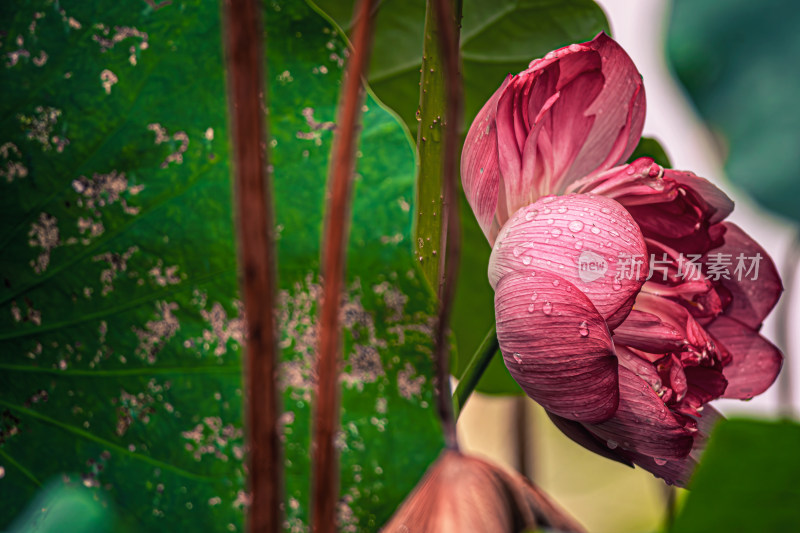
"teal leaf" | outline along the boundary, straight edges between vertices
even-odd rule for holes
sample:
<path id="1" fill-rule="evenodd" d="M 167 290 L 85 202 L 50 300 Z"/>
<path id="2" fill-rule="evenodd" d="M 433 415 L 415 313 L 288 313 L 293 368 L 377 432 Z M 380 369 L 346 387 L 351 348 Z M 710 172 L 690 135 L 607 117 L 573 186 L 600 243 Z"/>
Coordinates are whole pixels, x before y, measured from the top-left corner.
<path id="1" fill-rule="evenodd" d="M 796 178 L 796 169 L 800 167 L 800 153 L 797 149 L 800 139 L 800 109 L 796 104 L 800 86 L 800 71 L 794 67 L 800 48 L 800 34 L 796 31 L 800 20 L 800 12 L 795 5 L 784 0 L 767 0 L 758 3 L 742 0 L 720 3 L 713 0 L 674 0 L 667 35 L 667 58 L 693 103 L 714 134 L 725 158 L 725 170 L 731 181 L 746 191 L 764 207 L 796 222 L 800 221 L 796 199 L 800 194 L 800 183 Z"/>
<path id="2" fill-rule="evenodd" d="M 699 467 L 692 480 L 685 504 L 676 518 L 671 531 L 683 533 L 718 531 L 756 531 L 766 533 L 780 533 L 797 530 L 800 519 L 800 509 L 796 504 L 800 499 L 800 485 L 796 482 L 800 476 L 800 461 L 796 455 L 800 444 L 800 425 L 793 421 L 764 421 L 737 419 L 720 422 L 714 430 Z"/>

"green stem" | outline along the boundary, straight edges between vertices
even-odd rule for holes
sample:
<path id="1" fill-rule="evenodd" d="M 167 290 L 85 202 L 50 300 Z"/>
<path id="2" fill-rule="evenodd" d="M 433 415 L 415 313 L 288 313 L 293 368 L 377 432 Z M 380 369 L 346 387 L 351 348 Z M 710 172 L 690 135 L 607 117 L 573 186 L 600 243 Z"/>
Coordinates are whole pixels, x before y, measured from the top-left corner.
<path id="1" fill-rule="evenodd" d="M 468 364 L 460 379 L 453 396 L 453 406 L 454 416 L 456 420 L 478 383 L 499 348 L 495 327 L 493 326 L 483 340 Z"/>
<path id="2" fill-rule="evenodd" d="M 446 111 L 446 86 L 443 74 L 444 60 L 441 48 L 440 26 L 432 2 L 428 2 L 426 10 L 422 68 L 421 67 L 419 107 L 417 111 L 418 128 L 417 135 L 417 150 L 419 157 L 419 171 L 416 182 L 416 209 L 414 231 L 414 246 L 416 259 L 420 262 L 424 275 L 434 290 L 438 294 L 443 272 L 444 250 L 439 250 L 443 229 L 443 168 L 442 164 L 444 153 L 443 134 Z"/>

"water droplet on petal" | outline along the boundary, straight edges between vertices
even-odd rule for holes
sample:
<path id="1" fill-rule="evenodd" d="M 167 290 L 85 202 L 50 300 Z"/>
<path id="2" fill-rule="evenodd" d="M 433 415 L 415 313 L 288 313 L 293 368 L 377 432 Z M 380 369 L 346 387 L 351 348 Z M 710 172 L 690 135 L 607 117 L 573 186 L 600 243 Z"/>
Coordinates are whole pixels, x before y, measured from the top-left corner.
<path id="1" fill-rule="evenodd" d="M 513 249 L 513 254 L 515 257 L 519 257 L 521 255 L 522 251 L 522 250 L 520 247 L 516 246 Z"/>
<path id="2" fill-rule="evenodd" d="M 618 447 L 618 443 L 614 441 L 609 439 L 606 443 L 608 447 L 608 448 L 612 449 L 612 450 L 617 448 Z"/>
<path id="3" fill-rule="evenodd" d="M 567 212 L 567 208 L 565 207 L 560 207 L 557 211 L 559 212 L 557 213 L 563 214 Z"/>
<path id="4" fill-rule="evenodd" d="M 579 240 L 574 243 L 574 247 L 576 250 L 580 250 L 583 246 L 583 241 Z"/>
<path id="5" fill-rule="evenodd" d="M 554 279 L 552 283 L 554 287 L 558 287 L 560 282 L 559 281 L 557 278 L 555 281 Z"/>
<path id="6" fill-rule="evenodd" d="M 530 304 L 528 307 L 528 312 L 530 313 L 534 312 L 535 308 L 535 306 L 534 304 Z"/>
<path id="7" fill-rule="evenodd" d="M 573 220 L 568 224 L 568 228 L 571 232 L 576 233 L 580 232 L 583 228 L 584 226 L 583 222 L 582 222 L 578 220 Z"/>
<path id="8" fill-rule="evenodd" d="M 547 224 L 550 225 L 554 224 L 555 220 L 551 218 L 547 220 Z"/>
<path id="9" fill-rule="evenodd" d="M 613 236 L 614 237 L 619 237 L 620 234 L 617 232 L 613 230 L 609 230 L 609 234 Z"/>
<path id="10" fill-rule="evenodd" d="M 587 322 L 583 321 L 579 326 L 579 333 L 581 337 L 586 337 L 589 335 L 589 331 Z"/>
<path id="11" fill-rule="evenodd" d="M 602 213 L 606 214 L 610 214 L 610 209 L 606 207 L 602 207 L 601 210 Z"/>
<path id="12" fill-rule="evenodd" d="M 597 235 L 599 234 L 601 230 L 595 226 L 593 226 L 590 231 L 594 234 Z"/>
<path id="13" fill-rule="evenodd" d="M 536 300 L 538 296 L 537 292 L 534 291 L 531 296 L 531 301 L 535 301 Z"/>
<path id="14" fill-rule="evenodd" d="M 536 271 L 531 271 L 530 274 L 531 277 L 535 277 L 536 273 Z"/>
<path id="15" fill-rule="evenodd" d="M 621 289 L 621 284 L 620 280 L 616 279 L 615 278 L 612 284 L 612 288 L 617 291 Z"/>
<path id="16" fill-rule="evenodd" d="M 552 311 L 552 305 L 549 301 L 545 301 L 547 302 L 544 302 L 542 310 L 544 314 L 548 316 L 551 315 Z"/>
<path id="17" fill-rule="evenodd" d="M 626 172 L 629 175 L 633 175 L 635 172 L 635 170 L 633 166 L 629 166 Z"/>
<path id="18" fill-rule="evenodd" d="M 525 218 L 528 222 L 535 218 L 538 214 L 538 210 L 534 209 L 530 211 L 529 211 L 525 214 Z"/>
<path id="19" fill-rule="evenodd" d="M 557 238 L 558 237 L 562 234 L 562 231 L 558 228 L 554 228 L 551 232 L 551 234 L 552 236 Z"/>
<path id="20" fill-rule="evenodd" d="M 666 459 L 658 458 L 654 458 L 654 463 L 655 461 L 656 465 L 663 466 L 667 463 L 667 460 Z"/>
<path id="21" fill-rule="evenodd" d="M 524 361 L 523 360 L 518 352 L 514 352 L 516 353 L 513 353 L 513 359 L 519 364 L 520 364 Z"/>
<path id="22" fill-rule="evenodd" d="M 524 256 L 522 259 L 522 263 L 525 265 L 529 265 L 531 263 L 532 259 L 530 256 Z"/>

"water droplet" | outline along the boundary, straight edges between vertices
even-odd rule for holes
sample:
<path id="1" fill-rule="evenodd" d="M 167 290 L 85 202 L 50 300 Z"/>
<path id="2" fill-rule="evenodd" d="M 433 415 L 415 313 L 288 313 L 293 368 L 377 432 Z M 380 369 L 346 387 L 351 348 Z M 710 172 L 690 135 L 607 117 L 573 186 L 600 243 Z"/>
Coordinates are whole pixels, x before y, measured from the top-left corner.
<path id="1" fill-rule="evenodd" d="M 554 279 L 552 283 L 554 287 L 558 287 L 560 283 L 558 279 Z"/>
<path id="2" fill-rule="evenodd" d="M 534 304 L 530 304 L 528 307 L 528 312 L 530 313 L 534 312 L 535 308 L 535 306 Z"/>
<path id="3" fill-rule="evenodd" d="M 584 223 L 579 220 L 573 220 L 568 224 L 568 228 L 571 232 L 576 233 L 580 232 L 583 228 L 584 227 Z"/>
<path id="4" fill-rule="evenodd" d="M 619 233 L 614 230 L 609 230 L 609 234 L 614 237 L 619 237 L 620 235 Z"/>
<path id="5" fill-rule="evenodd" d="M 565 207 L 561 207 L 556 211 L 561 214 L 565 214 L 567 212 L 567 208 Z"/>
<path id="6" fill-rule="evenodd" d="M 561 229 L 557 228 L 554 228 L 551 232 L 551 234 L 552 236 L 557 238 L 557 237 L 561 236 L 562 232 Z"/>
<path id="7" fill-rule="evenodd" d="M 654 463 L 655 461 L 656 465 L 663 466 L 667 463 L 667 460 L 666 459 L 658 458 L 654 458 Z"/>
<path id="8" fill-rule="evenodd" d="M 535 218 L 538 214 L 538 210 L 534 209 L 529 211 L 525 214 L 525 217 L 526 221 L 530 221 Z"/>
<path id="9" fill-rule="evenodd" d="M 602 213 L 606 214 L 610 214 L 610 209 L 606 207 L 602 207 L 601 210 Z"/>
<path id="10" fill-rule="evenodd" d="M 515 257 L 519 257 L 521 255 L 522 251 L 522 250 L 520 247 L 516 246 L 513 249 L 513 254 Z"/>
<path id="11" fill-rule="evenodd" d="M 576 250 L 580 250 L 583 246 L 583 241 L 581 240 L 579 240 L 574 243 L 574 247 Z"/>
<path id="12" fill-rule="evenodd" d="M 551 213 L 551 210 L 548 208 L 546 207 L 542 209 L 542 213 L 546 215 Z"/>
<path id="13" fill-rule="evenodd" d="M 531 301 L 535 301 L 536 300 L 538 296 L 537 292 L 534 291 L 531 296 Z"/>
<path id="14" fill-rule="evenodd" d="M 552 195 L 551 196 L 547 196 L 541 199 L 541 202 L 547 204 L 547 203 L 551 203 L 557 199 L 557 197 Z"/>
<path id="15" fill-rule="evenodd" d="M 600 229 L 595 226 L 593 226 L 590 231 L 594 234 L 596 235 L 600 234 Z"/>
<path id="16" fill-rule="evenodd" d="M 614 441 L 609 439 L 606 443 L 608 447 L 608 448 L 612 449 L 612 450 L 617 448 L 618 447 L 618 443 Z"/>
<path id="17" fill-rule="evenodd" d="M 614 280 L 612 284 L 612 288 L 617 291 L 621 289 L 621 283 L 618 279 L 614 279 Z"/>
<path id="18" fill-rule="evenodd" d="M 536 271 L 531 271 L 530 274 L 531 277 L 535 277 L 536 273 Z"/>
<path id="19" fill-rule="evenodd" d="M 579 333 L 581 337 L 586 337 L 590 334 L 589 333 L 588 325 L 586 321 L 584 321 L 580 323 L 579 328 Z"/>
<path id="20" fill-rule="evenodd" d="M 522 364 L 523 360 L 518 352 L 513 353 L 513 358 L 518 364 Z"/>
<path id="21" fill-rule="evenodd" d="M 522 259 L 522 263 L 525 265 L 529 265 L 531 263 L 532 259 L 530 256 L 524 256 Z"/>
<path id="22" fill-rule="evenodd" d="M 547 224 L 549 225 L 553 225 L 555 221 L 555 220 L 551 218 L 547 220 Z"/>
<path id="23" fill-rule="evenodd" d="M 548 316 L 551 315 L 552 311 L 552 305 L 549 301 L 545 301 L 547 302 L 544 302 L 542 310 L 544 314 Z"/>
<path id="24" fill-rule="evenodd" d="M 421 110 L 418 108 L 415 115 L 418 122 L 421 122 Z"/>
<path id="25" fill-rule="evenodd" d="M 633 166 L 629 166 L 627 170 L 626 171 L 627 175 L 633 175 L 635 172 L 635 170 Z"/>

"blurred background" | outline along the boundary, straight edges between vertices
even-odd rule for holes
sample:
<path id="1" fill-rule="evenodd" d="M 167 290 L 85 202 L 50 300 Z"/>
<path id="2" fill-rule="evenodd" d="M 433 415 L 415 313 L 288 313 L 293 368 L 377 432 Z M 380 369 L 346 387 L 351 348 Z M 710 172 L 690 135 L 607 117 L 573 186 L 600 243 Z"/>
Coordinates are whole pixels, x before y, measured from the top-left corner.
<path id="1" fill-rule="evenodd" d="M 798 71 L 796 61 L 796 8 L 787 2 L 726 2 L 679 0 L 598 0 L 608 18 L 613 36 L 630 55 L 643 76 L 647 95 L 647 116 L 643 134 L 661 142 L 676 169 L 689 169 L 721 186 L 734 200 L 737 208 L 729 219 L 742 227 L 765 248 L 778 266 L 787 291 L 762 328 L 764 335 L 782 348 L 786 357 L 780 381 L 762 395 L 748 402 L 721 400 L 713 404 L 727 416 L 741 415 L 774 418 L 800 408 L 800 394 L 794 384 L 800 379 L 800 365 L 794 364 L 800 352 L 800 298 L 795 290 L 789 290 L 790 280 L 797 275 L 797 221 L 800 210 L 797 193 L 798 111 L 790 99 L 798 94 Z M 642 469 L 633 470 L 590 453 L 563 436 L 553 426 L 540 407 L 526 398 L 473 394 L 459 421 L 459 439 L 467 450 L 523 471 L 594 533 L 654 532 L 664 526 L 671 490 Z M 493 432 L 486 432 L 486 420 L 492 420 Z M 517 430 L 523 420 L 525 431 Z"/>

